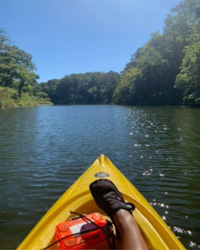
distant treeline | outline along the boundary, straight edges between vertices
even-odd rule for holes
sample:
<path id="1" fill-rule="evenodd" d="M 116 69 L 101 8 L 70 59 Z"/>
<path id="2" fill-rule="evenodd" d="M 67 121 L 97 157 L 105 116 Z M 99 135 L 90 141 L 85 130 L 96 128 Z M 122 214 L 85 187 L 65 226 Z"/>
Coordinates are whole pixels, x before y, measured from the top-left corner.
<path id="1" fill-rule="evenodd" d="M 79 104 L 108 103 L 114 103 L 126 105 L 185 105 L 200 106 L 200 0 L 185 0 L 173 9 L 166 19 L 162 35 L 159 31 L 151 35 L 151 39 L 131 57 L 131 61 L 126 66 L 121 74 L 112 72 L 106 73 L 98 73 L 75 74 L 67 76 L 59 80 L 51 80 L 46 83 L 42 83 L 42 90 L 47 93 L 53 102 L 57 104 Z"/>
<path id="2" fill-rule="evenodd" d="M 61 79 L 50 80 L 45 83 L 37 84 L 36 79 L 39 77 L 34 73 L 35 67 L 31 60 L 31 56 L 15 46 L 11 46 L 5 42 L 5 37 L 0 33 L 0 86 L 14 88 L 18 93 L 18 98 L 21 98 L 21 94 L 25 92 L 31 95 L 37 95 L 47 100 L 50 98 L 53 103 L 58 104 L 102 104 L 113 103 L 125 105 L 187 105 L 200 107 L 200 0 L 184 0 L 172 10 L 170 14 L 166 17 L 163 32 L 155 32 L 147 43 L 133 54 L 130 61 L 125 67 L 121 74 L 111 71 L 107 73 L 103 73 L 97 72 L 81 74 L 74 74 L 66 76 Z"/>
<path id="3" fill-rule="evenodd" d="M 65 77 L 59 80 L 55 79 L 54 80 L 50 80 L 46 83 L 41 83 L 42 90 L 48 94 L 53 103 L 58 104 L 108 104 L 112 102 L 113 94 L 119 83 L 120 79 L 120 74 L 111 71 L 107 73 L 102 73 L 98 72 L 81 74 L 73 74 Z"/>

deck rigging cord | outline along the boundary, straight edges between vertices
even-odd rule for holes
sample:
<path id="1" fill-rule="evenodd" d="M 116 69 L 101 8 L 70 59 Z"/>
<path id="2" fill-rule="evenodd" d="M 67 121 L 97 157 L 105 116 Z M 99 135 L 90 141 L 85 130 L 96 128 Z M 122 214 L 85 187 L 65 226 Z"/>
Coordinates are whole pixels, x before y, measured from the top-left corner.
<path id="1" fill-rule="evenodd" d="M 106 234 L 106 239 L 108 244 L 110 248 L 111 249 L 115 249 L 115 239 L 118 240 L 114 235 L 112 227 L 113 225 L 114 224 L 107 220 L 106 220 L 107 222 L 105 230 L 94 222 L 88 218 L 84 215 L 79 213 L 70 211 L 71 214 L 74 214 L 79 216 L 87 221 L 88 221 L 96 226 L 97 228 L 84 231 L 84 233 L 84 234 L 86 233 L 94 231 L 99 229 L 104 233 Z M 79 235 L 83 234 L 83 233 L 78 232 L 80 233 L 76 233 L 69 235 L 65 236 L 49 245 L 46 247 L 42 249 L 45 250 L 51 247 L 61 241 L 67 238 L 75 236 L 79 236 Z M 112 242 L 110 242 L 110 239 L 112 239 Z M 110 233 L 111 231 L 111 235 Z"/>

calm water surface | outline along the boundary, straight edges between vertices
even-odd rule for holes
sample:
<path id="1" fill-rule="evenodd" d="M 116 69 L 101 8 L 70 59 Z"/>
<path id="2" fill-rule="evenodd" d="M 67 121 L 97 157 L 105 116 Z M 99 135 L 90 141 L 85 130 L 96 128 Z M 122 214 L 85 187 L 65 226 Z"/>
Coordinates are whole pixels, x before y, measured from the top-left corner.
<path id="1" fill-rule="evenodd" d="M 0 248 L 16 248 L 23 239 L 36 223 L 59 197 L 94 161 L 102 153 L 109 157 L 113 162 L 143 194 L 180 239 L 186 248 L 200 248 L 200 125 L 200 109 L 172 107 L 128 107 L 103 105 L 101 106 L 58 106 L 0 110 L 0 193 L 1 197 L 0 208 Z"/>

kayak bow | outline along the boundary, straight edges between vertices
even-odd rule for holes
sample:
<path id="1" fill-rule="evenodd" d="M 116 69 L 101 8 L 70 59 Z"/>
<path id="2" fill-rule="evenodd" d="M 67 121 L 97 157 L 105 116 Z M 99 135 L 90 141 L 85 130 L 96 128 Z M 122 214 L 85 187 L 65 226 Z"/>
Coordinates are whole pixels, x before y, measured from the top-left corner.
<path id="1" fill-rule="evenodd" d="M 106 217 L 105 213 L 97 207 L 90 193 L 89 188 L 90 183 L 99 178 L 105 178 L 111 180 L 117 187 L 122 194 L 125 200 L 134 204 L 136 208 L 133 212 L 133 214 L 141 230 L 141 232 L 147 244 L 150 249 L 185 249 L 181 243 L 154 209 L 141 194 L 127 179 L 112 163 L 106 156 L 101 155 L 79 178 L 58 200 L 33 229 L 19 246 L 17 250 L 24 249 L 43 249 L 55 241 L 55 229 L 58 224 L 67 220 L 71 217 L 70 211 L 77 212 L 83 214 L 89 214 L 94 212 L 98 212 L 102 214 Z"/>

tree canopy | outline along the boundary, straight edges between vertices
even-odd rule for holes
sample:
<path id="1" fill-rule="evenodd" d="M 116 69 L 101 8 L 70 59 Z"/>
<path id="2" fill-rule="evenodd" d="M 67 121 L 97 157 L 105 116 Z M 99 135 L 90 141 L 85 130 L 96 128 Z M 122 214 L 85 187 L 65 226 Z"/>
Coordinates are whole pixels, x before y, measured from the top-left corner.
<path id="1" fill-rule="evenodd" d="M 200 106 L 200 20 L 198 20 L 198 24 L 194 26 L 191 34 L 189 38 L 188 39 L 188 44 L 184 49 L 184 57 L 180 68 L 180 72 L 178 75 L 177 74 L 175 87 L 181 91 L 183 98 L 183 103 L 187 105 Z"/>
<path id="2" fill-rule="evenodd" d="M 114 101 L 120 104 L 161 105 L 166 104 L 171 105 L 178 104 L 199 105 L 200 99 L 200 69 L 199 65 L 200 37 L 200 0 L 185 0 L 175 7 L 167 17 L 165 21 L 165 24 L 162 35 L 158 32 L 154 33 L 151 38 L 143 47 L 138 49 L 129 62 L 122 73 L 121 80 L 114 93 Z"/>
<path id="3" fill-rule="evenodd" d="M 39 79 L 39 77 L 35 72 L 36 68 L 32 61 L 32 59 L 31 55 L 20 49 L 16 46 L 15 45 L 11 45 L 11 43 L 3 31 L 4 30 L 0 30 L 0 86 L 5 87 L 17 88 L 19 97 L 21 97 L 21 93 L 24 86 L 27 85 L 35 84 L 36 83 L 36 79 Z"/>
<path id="4" fill-rule="evenodd" d="M 112 97 L 120 78 L 120 75 L 115 72 L 111 71 L 107 73 L 94 72 L 92 73 L 78 74 L 74 74 L 66 76 L 59 80 L 57 79 L 51 80 L 46 83 L 41 83 L 42 90 L 48 94 L 52 101 L 56 104 L 107 104 L 112 102 Z"/>
<path id="5" fill-rule="evenodd" d="M 35 73 L 36 69 L 32 59 L 31 55 L 20 49 L 16 46 L 12 44 L 1 28 L 0 30 L 0 107 L 4 107 L 33 106 L 40 104 L 52 104 L 46 93 L 41 91 L 41 87 L 36 80 L 40 77 Z"/>

